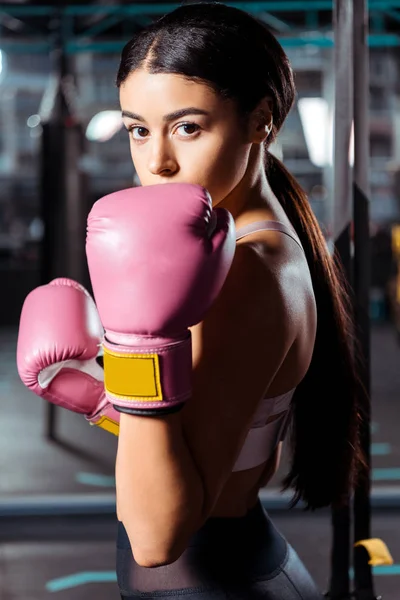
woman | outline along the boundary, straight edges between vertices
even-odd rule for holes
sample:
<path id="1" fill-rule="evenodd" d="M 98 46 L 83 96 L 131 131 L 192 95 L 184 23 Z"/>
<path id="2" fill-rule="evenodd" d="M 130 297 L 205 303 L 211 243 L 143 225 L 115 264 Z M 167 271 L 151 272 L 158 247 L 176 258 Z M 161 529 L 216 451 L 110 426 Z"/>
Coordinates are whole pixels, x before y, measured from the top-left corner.
<path id="1" fill-rule="evenodd" d="M 129 133 L 132 160 L 142 186 L 178 182 L 201 184 L 210 192 L 214 206 L 227 208 L 234 217 L 238 238 L 235 259 L 222 291 L 203 322 L 191 329 L 193 344 L 193 395 L 179 414 L 149 419 L 122 413 L 116 471 L 119 528 L 117 573 L 122 598 L 216 598 L 316 599 L 321 597 L 300 560 L 260 506 L 257 494 L 276 472 L 286 431 L 292 431 L 291 466 L 283 484 L 294 491 L 294 503 L 301 500 L 311 509 L 340 503 L 348 495 L 361 462 L 358 434 L 358 401 L 360 393 L 352 352 L 353 332 L 348 301 L 339 270 L 330 257 L 322 234 L 303 191 L 278 159 L 268 151 L 293 104 L 295 93 L 292 71 L 285 53 L 271 33 L 250 15 L 225 5 L 205 3 L 180 7 L 139 33 L 123 50 L 117 81 L 125 126 Z M 174 448 L 169 452 L 155 451 L 168 440 L 176 419 L 180 420 L 185 448 Z M 188 510 L 176 510 L 183 502 Z"/>

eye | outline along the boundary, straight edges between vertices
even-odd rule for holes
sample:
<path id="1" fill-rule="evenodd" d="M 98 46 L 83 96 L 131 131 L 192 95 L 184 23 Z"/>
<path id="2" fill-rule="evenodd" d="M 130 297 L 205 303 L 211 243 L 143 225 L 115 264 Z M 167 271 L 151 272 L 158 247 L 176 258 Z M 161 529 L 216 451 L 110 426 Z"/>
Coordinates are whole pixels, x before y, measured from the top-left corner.
<path id="1" fill-rule="evenodd" d="M 148 135 L 149 134 L 149 130 L 144 127 L 140 126 L 133 126 L 129 128 L 129 132 L 133 139 L 137 140 L 141 140 L 145 139 Z"/>
<path id="2" fill-rule="evenodd" d="M 183 137 L 187 137 L 191 136 L 196 133 L 200 130 L 200 126 L 194 123 L 186 123 L 179 125 L 176 129 L 176 131 L 182 130 L 179 134 Z"/>

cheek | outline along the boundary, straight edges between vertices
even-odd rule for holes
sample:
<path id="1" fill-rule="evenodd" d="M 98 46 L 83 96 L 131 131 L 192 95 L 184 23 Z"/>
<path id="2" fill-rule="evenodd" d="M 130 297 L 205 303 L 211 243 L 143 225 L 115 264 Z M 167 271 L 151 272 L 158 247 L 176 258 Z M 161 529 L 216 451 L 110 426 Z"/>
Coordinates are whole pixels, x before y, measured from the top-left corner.
<path id="1" fill-rule="evenodd" d="M 154 182 L 150 180 L 152 176 L 148 170 L 145 152 L 140 152 L 136 146 L 130 141 L 130 153 L 132 161 L 134 167 L 141 184 L 144 186 Z"/>
<path id="2" fill-rule="evenodd" d="M 202 163 L 204 167 L 204 183 L 202 183 L 209 191 L 213 199 L 213 203 L 216 204 L 223 200 L 238 184 L 245 174 L 248 163 L 251 145 L 237 142 L 237 140 L 233 140 L 228 143 L 214 147 L 213 150 L 203 154 L 201 161 L 197 161 L 197 164 Z"/>

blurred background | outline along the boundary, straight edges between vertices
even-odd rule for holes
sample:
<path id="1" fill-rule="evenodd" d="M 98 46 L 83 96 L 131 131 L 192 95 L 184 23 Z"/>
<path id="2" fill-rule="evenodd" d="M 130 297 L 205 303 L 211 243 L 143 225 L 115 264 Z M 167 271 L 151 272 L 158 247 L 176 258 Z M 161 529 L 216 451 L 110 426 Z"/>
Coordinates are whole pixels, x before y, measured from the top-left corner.
<path id="1" fill-rule="evenodd" d="M 37 600 L 49 597 L 110 599 L 119 597 L 115 583 L 115 507 L 113 473 L 116 439 L 102 430 L 93 430 L 77 415 L 51 409 L 23 387 L 16 372 L 15 353 L 19 317 L 24 299 L 31 289 L 57 276 L 68 276 L 89 287 L 84 248 L 86 217 L 95 200 L 112 191 L 138 184 L 131 162 L 126 131 L 122 129 L 115 78 L 122 46 L 141 28 L 174 7 L 171 3 L 74 0 L 68 3 L 18 0 L 0 3 L 0 278 L 0 393 L 3 410 L 0 422 L 0 599 Z M 400 598 L 400 445 L 398 436 L 400 371 L 400 1 L 369 0 L 369 213 L 370 270 L 369 313 L 371 320 L 372 420 L 372 534 L 387 543 L 395 561 L 391 568 L 375 568 L 376 589 L 389 600 Z M 235 4 L 262 19 L 279 38 L 293 64 L 298 92 L 296 103 L 272 149 L 304 187 L 331 249 L 335 242 L 334 211 L 335 206 L 333 148 L 335 81 L 334 71 L 333 2 L 313 0 L 239 3 Z M 329 513 L 322 511 L 314 515 L 287 510 L 287 497 L 278 491 L 286 466 L 284 459 L 279 474 L 263 495 L 263 500 L 322 588 L 327 590 L 330 570 L 331 527 Z"/>

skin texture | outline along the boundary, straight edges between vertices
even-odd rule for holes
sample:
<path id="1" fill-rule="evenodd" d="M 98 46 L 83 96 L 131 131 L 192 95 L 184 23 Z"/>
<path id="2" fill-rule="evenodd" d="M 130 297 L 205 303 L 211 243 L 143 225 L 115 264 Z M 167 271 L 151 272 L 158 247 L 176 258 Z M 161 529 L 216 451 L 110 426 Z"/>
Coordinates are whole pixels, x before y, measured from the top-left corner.
<path id="1" fill-rule="evenodd" d="M 209 516 L 241 516 L 254 504 L 260 487 L 267 483 L 278 467 L 281 447 L 263 466 L 231 474 L 260 398 L 281 394 L 295 387 L 305 375 L 312 356 L 316 325 L 315 303 L 307 264 L 303 252 L 293 240 L 277 232 L 258 232 L 238 242 L 233 264 L 222 291 L 203 322 L 191 328 L 193 353 L 193 393 L 183 410 L 176 414 L 152 419 L 122 413 L 116 468 L 118 518 L 124 522 L 135 559 L 142 566 L 153 567 L 174 562 L 185 549 L 190 537 Z M 271 100 L 265 97 L 245 124 L 239 117 L 234 102 L 220 99 L 207 85 L 172 74 L 152 74 L 142 70 L 131 74 L 120 89 L 120 102 L 129 136 L 132 160 L 142 185 L 182 182 L 201 184 L 210 191 L 214 204 L 228 208 L 238 228 L 258 220 L 270 219 L 290 223 L 268 184 L 263 165 L 263 143 L 268 136 L 271 119 Z M 166 121 L 166 116 L 189 108 L 208 113 L 181 115 Z"/>

